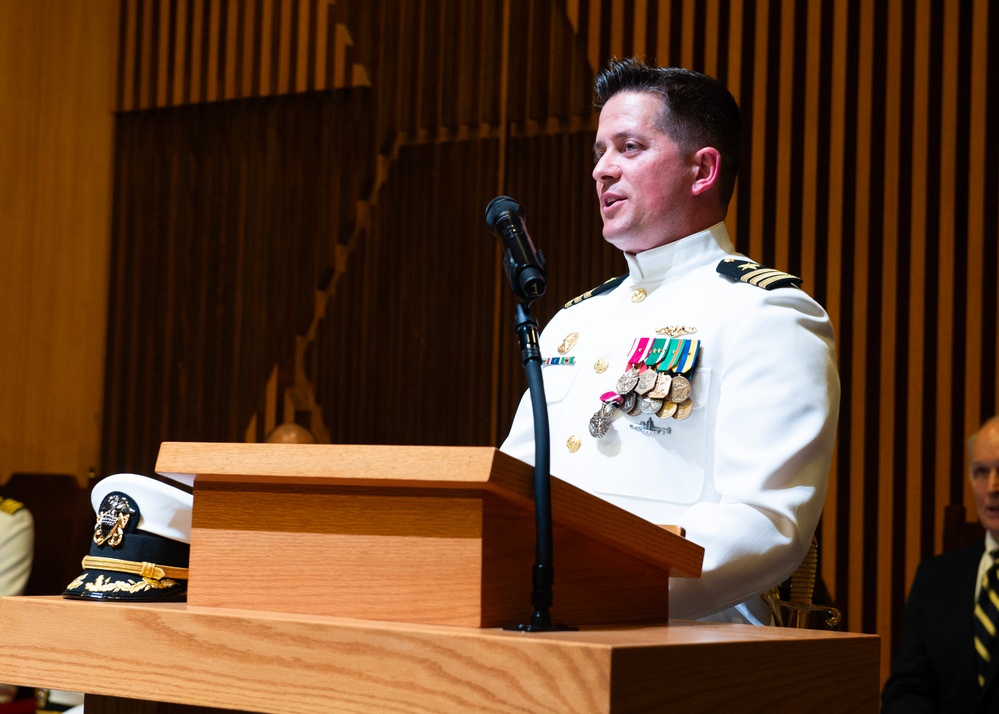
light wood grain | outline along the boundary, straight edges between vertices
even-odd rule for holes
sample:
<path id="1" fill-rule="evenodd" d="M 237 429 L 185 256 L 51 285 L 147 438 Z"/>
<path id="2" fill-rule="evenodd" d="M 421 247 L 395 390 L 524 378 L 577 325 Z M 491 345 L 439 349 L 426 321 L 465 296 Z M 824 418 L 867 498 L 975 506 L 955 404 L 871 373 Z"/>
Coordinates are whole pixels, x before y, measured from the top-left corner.
<path id="1" fill-rule="evenodd" d="M 0 404 L 0 474 L 49 472 L 73 474 L 85 486 L 88 470 L 100 466 L 100 452 L 112 184 L 114 66 L 116 56 L 118 3 L 112 0 L 77 3 L 43 0 L 27 3 L 5 0 L 0 3 L 0 213 L 3 234 L 0 243 Z"/>
<path id="2" fill-rule="evenodd" d="M 451 485 L 463 486 L 470 482 L 486 483 L 492 480 L 530 497 L 529 482 L 524 482 L 523 464 L 495 449 L 485 447 L 379 446 L 356 445 L 174 442 L 164 442 L 160 447 L 155 471 L 184 482 L 193 482 L 194 478 L 216 482 L 273 482 L 277 479 L 284 483 L 311 484 L 349 483 L 353 485 L 387 484 L 396 485 L 417 482 L 443 487 Z"/>
<path id="3" fill-rule="evenodd" d="M 160 448 L 155 471 L 185 483 L 212 484 L 259 484 L 309 486 L 395 487 L 457 489 L 476 488 L 528 505 L 534 501 L 533 468 L 491 447 L 252 444 L 236 443 L 164 442 Z M 700 577 L 703 549 L 674 532 L 640 519 L 553 477 L 551 481 L 553 516 L 555 520 L 576 530 L 589 531 L 593 537 L 655 566 L 671 568 L 673 577 Z"/>
<path id="4" fill-rule="evenodd" d="M 297 596 L 282 607 L 296 613 L 480 627 L 509 626 L 529 621 L 536 535 L 532 488 L 532 468 L 490 447 L 471 448 L 197 443 L 162 445 L 157 470 L 184 475 L 195 484 L 188 602 L 198 606 L 275 610 L 274 588 L 293 587 Z M 553 614 L 575 625 L 665 623 L 668 619 L 668 577 L 698 576 L 704 549 L 671 532 L 553 478 L 552 491 L 557 599 Z"/>
<path id="5" fill-rule="evenodd" d="M 0 599 L 0 624 L 6 636 L 0 651 L 0 680 L 25 685 L 58 688 L 108 696 L 264 712 L 525 712 L 742 711 L 877 712 L 877 636 L 676 621 L 668 627 L 612 628 L 538 634 L 191 607 L 183 604 L 123 604 L 70 601 L 52 597 Z M 294 591 L 274 596 L 294 597 Z"/>

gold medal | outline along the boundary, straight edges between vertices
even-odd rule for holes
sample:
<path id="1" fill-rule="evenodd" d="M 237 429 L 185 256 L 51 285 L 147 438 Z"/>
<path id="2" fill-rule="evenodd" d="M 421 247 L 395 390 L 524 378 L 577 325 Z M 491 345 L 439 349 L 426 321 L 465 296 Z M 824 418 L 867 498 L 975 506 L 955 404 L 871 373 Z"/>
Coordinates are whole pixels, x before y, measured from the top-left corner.
<path id="1" fill-rule="evenodd" d="M 664 400 L 659 410 L 656 415 L 665 419 L 672 417 L 677 410 L 677 404 L 669 400 Z"/>
<path id="2" fill-rule="evenodd" d="M 681 375 L 673 377 L 668 398 L 672 401 L 679 404 L 689 399 L 691 390 L 690 382 L 686 378 Z"/>
<path id="3" fill-rule="evenodd" d="M 677 403 L 676 411 L 673 418 L 679 421 L 684 420 L 689 417 L 693 408 L 692 400 L 688 399 L 678 404 Z"/>

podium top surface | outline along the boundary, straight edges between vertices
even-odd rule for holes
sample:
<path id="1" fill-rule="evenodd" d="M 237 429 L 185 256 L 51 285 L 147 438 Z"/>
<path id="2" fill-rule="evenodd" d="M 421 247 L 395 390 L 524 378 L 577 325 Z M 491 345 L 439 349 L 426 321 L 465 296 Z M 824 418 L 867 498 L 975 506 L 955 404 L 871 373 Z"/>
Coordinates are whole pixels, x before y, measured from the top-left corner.
<path id="1" fill-rule="evenodd" d="M 524 483 L 524 469 L 530 467 L 492 447 L 446 447 L 442 446 L 286 444 L 189 442 L 164 442 L 161 446 L 156 465 L 156 472 L 191 486 L 197 479 L 217 482 L 272 482 L 325 485 L 349 484 L 356 485 L 389 486 L 419 485 L 448 488 L 463 488 L 490 484 L 523 492 L 526 497 L 531 497 L 530 482 Z"/>
<path id="2" fill-rule="evenodd" d="M 6 632 L 0 655 L 1 681 L 112 696 L 273 713 L 451 712 L 682 711 L 877 711 L 879 641 L 877 636 L 792 629 L 672 621 L 668 627 L 591 629 L 576 632 L 526 633 L 192 607 L 184 604 L 135 604 L 71 601 L 55 597 L 0 598 L 0 623 Z"/>

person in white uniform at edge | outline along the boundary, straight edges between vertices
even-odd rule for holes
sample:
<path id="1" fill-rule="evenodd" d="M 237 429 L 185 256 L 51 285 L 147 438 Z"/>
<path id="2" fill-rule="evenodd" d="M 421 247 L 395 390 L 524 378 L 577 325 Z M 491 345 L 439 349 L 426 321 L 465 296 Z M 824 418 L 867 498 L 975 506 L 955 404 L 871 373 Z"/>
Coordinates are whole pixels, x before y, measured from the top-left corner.
<path id="1" fill-rule="evenodd" d="M 540 339 L 551 436 L 551 474 L 656 524 L 683 526 L 687 538 L 705 548 L 702 578 L 670 581 L 670 617 L 769 625 L 771 612 L 759 594 L 784 581 L 804 558 L 822 510 L 834 444 L 840 394 L 832 326 L 824 309 L 801 289 L 799 278 L 758 265 L 736 252 L 724 222 L 740 162 L 742 128 L 738 105 L 720 82 L 686 69 L 652 67 L 632 59 L 611 62 L 594 81 L 599 123 L 594 145 L 594 177 L 605 239 L 623 252 L 629 272 L 569 302 L 544 329 Z M 502 451 L 530 464 L 534 459 L 534 428 L 529 394 L 524 395 Z"/>

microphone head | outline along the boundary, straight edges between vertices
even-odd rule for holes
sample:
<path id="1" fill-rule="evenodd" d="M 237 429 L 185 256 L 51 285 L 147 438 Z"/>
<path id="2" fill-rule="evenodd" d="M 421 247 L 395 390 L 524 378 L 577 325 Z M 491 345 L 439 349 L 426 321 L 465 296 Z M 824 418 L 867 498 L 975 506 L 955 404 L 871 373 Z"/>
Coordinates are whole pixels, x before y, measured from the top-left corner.
<path id="1" fill-rule="evenodd" d="M 507 196 L 496 196 L 487 206 L 485 214 L 486 220 L 486 224 L 490 232 L 496 233 L 496 223 L 503 214 L 511 213 L 522 219 L 526 216 L 521 205 L 513 199 Z"/>

